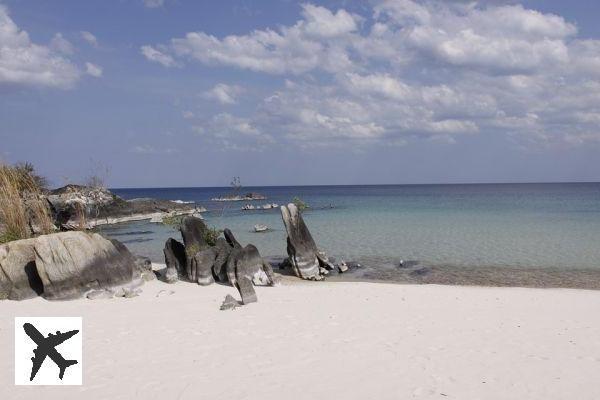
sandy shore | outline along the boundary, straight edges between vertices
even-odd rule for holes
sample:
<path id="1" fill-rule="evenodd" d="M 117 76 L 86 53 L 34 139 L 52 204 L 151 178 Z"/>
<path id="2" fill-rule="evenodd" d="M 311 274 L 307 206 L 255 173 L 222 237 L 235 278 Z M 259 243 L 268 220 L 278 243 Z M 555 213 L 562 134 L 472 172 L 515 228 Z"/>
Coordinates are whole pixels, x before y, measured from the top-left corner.
<path id="1" fill-rule="evenodd" d="M 202 287 L 180 282 L 171 286 L 154 280 L 145 286 L 141 296 L 131 299 L 89 300 L 50 302 L 39 299 L 21 302 L 0 302 L 0 343 L 2 350 L 0 373 L 2 399 L 133 399 L 362 399 L 451 398 L 462 399 L 600 399 L 600 291 L 403 285 L 350 282 L 311 282 L 256 289 L 260 302 L 229 311 L 218 310 L 225 294 L 237 294 L 232 287 L 216 285 Z M 77 387 L 14 387 L 13 322 L 14 316 L 84 316 L 84 385 Z"/>

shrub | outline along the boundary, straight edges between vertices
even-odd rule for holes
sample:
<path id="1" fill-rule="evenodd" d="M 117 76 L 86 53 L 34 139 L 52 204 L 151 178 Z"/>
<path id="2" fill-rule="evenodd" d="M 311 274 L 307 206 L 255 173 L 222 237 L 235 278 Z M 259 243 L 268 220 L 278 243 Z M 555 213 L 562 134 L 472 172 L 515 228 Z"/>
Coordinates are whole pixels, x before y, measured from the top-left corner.
<path id="1" fill-rule="evenodd" d="M 293 198 L 292 203 L 296 205 L 297 209 L 300 211 L 302 211 L 309 207 L 308 204 L 303 201 L 303 200 L 296 196 L 296 197 Z"/>
<path id="2" fill-rule="evenodd" d="M 216 243 L 216 241 L 223 231 L 213 226 L 214 227 L 207 227 L 204 231 L 204 239 L 210 246 L 214 246 Z M 186 216 L 184 215 L 177 215 L 173 216 L 167 216 L 162 219 L 163 224 L 170 225 L 175 227 L 179 227 L 183 218 Z M 193 249 L 191 254 L 195 254 L 198 250 Z"/>
<path id="3" fill-rule="evenodd" d="M 54 227 L 47 202 L 42 194 L 46 183 L 45 179 L 36 174 L 31 164 L 26 163 L 13 166 L 0 165 L 0 223 L 2 230 L 0 241 L 4 242 L 27 238 L 39 233 L 43 234 L 52 232 Z"/>
<path id="4" fill-rule="evenodd" d="M 212 246 L 216 245 L 216 241 L 219 237 L 223 231 L 214 227 L 208 227 L 204 234 L 204 238 L 207 243 Z"/>

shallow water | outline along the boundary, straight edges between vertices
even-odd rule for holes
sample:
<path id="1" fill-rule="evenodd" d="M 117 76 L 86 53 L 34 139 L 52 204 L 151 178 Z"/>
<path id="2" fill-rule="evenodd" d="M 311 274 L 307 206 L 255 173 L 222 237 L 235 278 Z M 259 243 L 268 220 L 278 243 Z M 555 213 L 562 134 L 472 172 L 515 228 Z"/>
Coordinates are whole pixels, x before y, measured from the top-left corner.
<path id="1" fill-rule="evenodd" d="M 412 260 L 435 271 L 452 270 L 454 275 L 469 271 L 488 271 L 509 277 L 522 270 L 539 271 L 570 271 L 571 275 L 587 270 L 600 273 L 600 183 L 575 183 L 571 184 L 505 184 L 356 186 L 266 187 L 244 187 L 244 192 L 255 191 L 269 196 L 267 201 L 256 201 L 252 204 L 271 202 L 285 204 L 297 196 L 310 205 L 304 217 L 318 245 L 333 257 L 357 261 L 369 268 L 354 274 L 373 279 L 394 279 L 407 272 L 397 267 L 400 260 Z M 229 188 L 170 188 L 166 189 L 114 189 L 123 198 L 149 197 L 196 202 L 210 210 L 204 216 L 208 225 L 231 229 L 242 243 L 254 243 L 265 257 L 285 254 L 285 232 L 279 210 L 240 211 L 245 202 L 217 203 L 209 199 L 228 193 Z M 132 252 L 148 256 L 155 261 L 163 262 L 162 247 L 169 236 L 179 238 L 179 233 L 170 227 L 145 221 L 103 228 L 105 233 L 127 243 Z M 253 226 L 258 223 L 267 225 L 272 229 L 265 233 L 253 233 Z"/>

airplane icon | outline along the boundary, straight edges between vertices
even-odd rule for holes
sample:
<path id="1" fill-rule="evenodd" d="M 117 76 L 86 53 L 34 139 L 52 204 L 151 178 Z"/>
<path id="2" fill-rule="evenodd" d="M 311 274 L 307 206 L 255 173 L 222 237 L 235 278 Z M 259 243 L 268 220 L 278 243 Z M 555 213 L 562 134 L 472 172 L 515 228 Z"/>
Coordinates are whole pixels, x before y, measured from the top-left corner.
<path id="1" fill-rule="evenodd" d="M 42 364 L 47 356 L 60 368 L 59 377 L 62 380 L 66 368 L 79 362 L 75 360 L 65 360 L 63 356 L 55 349 L 55 347 L 72 337 L 80 331 L 78 329 L 63 333 L 58 330 L 54 336 L 51 332 L 46 338 L 30 323 L 25 323 L 23 326 L 25 333 L 39 346 L 33 350 L 35 356 L 30 358 L 33 364 L 30 378 L 30 382 L 34 379 Z"/>

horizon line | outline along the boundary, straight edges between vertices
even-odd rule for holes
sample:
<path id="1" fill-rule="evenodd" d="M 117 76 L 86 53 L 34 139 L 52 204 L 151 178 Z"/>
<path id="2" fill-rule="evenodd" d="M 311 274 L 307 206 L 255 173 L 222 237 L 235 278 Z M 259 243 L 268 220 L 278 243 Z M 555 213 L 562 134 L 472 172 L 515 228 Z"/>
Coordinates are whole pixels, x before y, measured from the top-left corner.
<path id="1" fill-rule="evenodd" d="M 600 181 L 540 181 L 534 182 L 530 181 L 524 182 L 464 182 L 442 183 L 391 183 L 369 184 L 312 184 L 290 185 L 252 185 L 242 186 L 242 188 L 247 187 L 247 188 L 260 187 L 268 188 L 291 187 L 329 187 L 333 186 L 338 187 L 378 186 L 416 186 L 439 185 L 512 185 L 543 184 L 599 184 Z M 231 188 L 231 186 L 163 186 L 141 187 L 106 187 L 110 190 L 129 189 L 192 189 L 223 188 Z"/>

